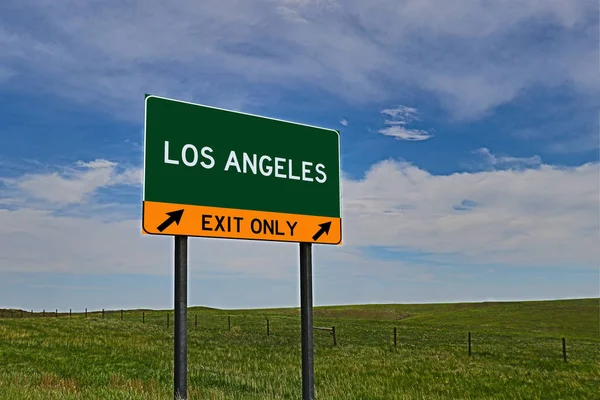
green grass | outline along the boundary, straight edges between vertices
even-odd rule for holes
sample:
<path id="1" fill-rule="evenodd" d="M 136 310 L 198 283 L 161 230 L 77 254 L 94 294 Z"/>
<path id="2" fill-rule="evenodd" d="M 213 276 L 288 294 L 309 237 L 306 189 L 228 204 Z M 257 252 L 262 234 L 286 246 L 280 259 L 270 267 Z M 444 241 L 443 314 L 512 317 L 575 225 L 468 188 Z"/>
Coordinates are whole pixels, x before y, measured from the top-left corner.
<path id="1" fill-rule="evenodd" d="M 538 302 L 405 305 L 376 305 L 321 307 L 315 308 L 315 326 L 336 326 L 338 346 L 334 346 L 328 331 L 314 331 L 316 399 L 597 399 L 600 383 L 599 299 Z M 142 310 L 125 311 L 123 322 L 118 311 L 107 312 L 103 320 L 100 314 L 49 316 L 42 318 L 15 310 L 13 317 L 0 319 L 0 399 L 172 399 L 173 350 L 172 315 L 167 329 L 167 311 L 145 311 L 145 321 L 142 325 Z M 301 375 L 299 313 L 297 309 L 243 310 L 225 311 L 205 308 L 189 308 L 188 358 L 189 399 L 300 399 Z M 567 339 L 568 364 L 562 360 L 561 336 Z M 472 357 L 467 355 L 467 334 L 472 332 Z M 398 349 L 393 348 L 393 326 L 398 328 Z M 266 337 L 266 317 L 270 319 L 271 335 Z M 231 327 L 228 331 L 227 314 L 231 316 Z M 198 329 L 193 328 L 195 315 L 198 319 Z"/>

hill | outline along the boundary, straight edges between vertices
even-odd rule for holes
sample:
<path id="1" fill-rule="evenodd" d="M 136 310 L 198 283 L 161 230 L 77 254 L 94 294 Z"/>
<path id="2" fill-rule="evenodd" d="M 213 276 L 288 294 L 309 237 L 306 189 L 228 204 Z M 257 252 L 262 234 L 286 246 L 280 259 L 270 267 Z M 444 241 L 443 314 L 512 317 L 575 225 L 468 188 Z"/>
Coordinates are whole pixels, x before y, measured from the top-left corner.
<path id="1" fill-rule="evenodd" d="M 348 305 L 314 307 L 314 317 L 341 319 L 355 319 L 393 321 L 403 321 L 401 323 L 452 326 L 464 329 L 493 329 L 512 330 L 516 332 L 526 332 L 557 336 L 566 336 L 582 338 L 600 338 L 600 298 L 509 302 L 438 303 L 426 304 L 394 304 Z M 232 310 L 215 310 L 215 312 L 243 315 L 299 315 L 299 308 L 280 308 L 278 309 Z"/>
<path id="2" fill-rule="evenodd" d="M 599 299 L 536 302 L 332 306 L 315 308 L 314 326 L 336 327 L 336 342 L 327 331 L 315 330 L 315 385 L 317 398 L 337 400 L 402 399 L 594 399 L 600 386 L 598 318 Z M 173 323 L 171 310 L 116 310 L 84 314 L 33 314 L 12 310 L 12 318 L 0 318 L 0 399 L 59 400 L 82 400 L 119 399 L 142 400 L 172 398 L 173 372 Z M 298 309 L 224 310 L 193 307 L 189 311 L 188 349 L 189 399 L 300 399 L 300 331 Z M 567 362 L 563 359 L 561 336 L 566 338 Z M 468 353 L 467 332 L 472 337 L 472 353 Z"/>

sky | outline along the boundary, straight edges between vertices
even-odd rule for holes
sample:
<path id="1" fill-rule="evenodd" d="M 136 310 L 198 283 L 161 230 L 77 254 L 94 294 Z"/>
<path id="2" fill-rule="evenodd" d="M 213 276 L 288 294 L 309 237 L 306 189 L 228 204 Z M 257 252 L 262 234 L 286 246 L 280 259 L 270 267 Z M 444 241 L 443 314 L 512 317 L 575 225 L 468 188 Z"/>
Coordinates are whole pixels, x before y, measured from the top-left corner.
<path id="1" fill-rule="evenodd" d="M 173 238 L 141 234 L 141 192 L 145 93 L 338 130 L 341 138 L 343 246 L 313 246 L 314 305 L 374 303 L 431 303 L 600 297 L 600 102 L 598 1 L 588 0 L 454 0 L 382 0 L 374 3 L 357 0 L 220 0 L 164 2 L 155 0 L 99 1 L 3 0 L 0 4 L 0 308 L 63 310 L 138 308 L 173 308 Z M 299 252 L 297 244 L 199 238 L 190 238 L 188 304 L 223 308 L 294 307 L 299 306 Z"/>

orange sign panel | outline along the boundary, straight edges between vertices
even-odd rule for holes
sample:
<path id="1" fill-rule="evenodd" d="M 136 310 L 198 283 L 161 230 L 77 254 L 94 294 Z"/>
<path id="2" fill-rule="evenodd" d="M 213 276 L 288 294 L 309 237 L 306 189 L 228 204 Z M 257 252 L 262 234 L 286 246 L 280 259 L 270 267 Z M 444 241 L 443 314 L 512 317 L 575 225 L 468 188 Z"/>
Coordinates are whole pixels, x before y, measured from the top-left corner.
<path id="1" fill-rule="evenodd" d="M 175 235 L 220 238 L 245 239 L 332 244 L 341 245 L 341 218 L 337 218 L 235 209 L 143 201 L 143 208 L 142 229 L 144 234 Z"/>

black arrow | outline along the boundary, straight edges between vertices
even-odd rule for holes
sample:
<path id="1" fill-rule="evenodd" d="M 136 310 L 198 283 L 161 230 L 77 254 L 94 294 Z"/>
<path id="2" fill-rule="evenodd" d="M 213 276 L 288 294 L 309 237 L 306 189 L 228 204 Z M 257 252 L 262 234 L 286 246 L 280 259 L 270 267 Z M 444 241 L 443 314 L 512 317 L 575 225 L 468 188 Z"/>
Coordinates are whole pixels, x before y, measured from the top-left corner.
<path id="1" fill-rule="evenodd" d="M 331 226 L 331 222 L 332 221 L 321 224 L 319 224 L 320 228 L 313 237 L 312 237 L 314 241 L 317 241 L 324 233 L 328 235 Z"/>
<path id="2" fill-rule="evenodd" d="M 161 232 L 162 232 L 172 224 L 175 223 L 178 225 L 182 217 L 184 210 L 185 209 L 181 209 L 181 210 L 174 211 L 166 213 L 169 217 L 169 218 L 165 220 L 162 224 L 161 224 L 156 228 Z"/>

